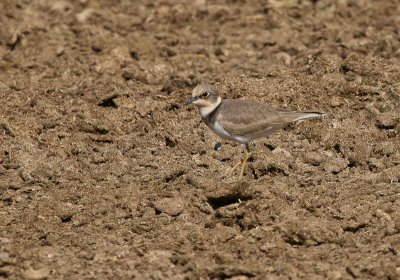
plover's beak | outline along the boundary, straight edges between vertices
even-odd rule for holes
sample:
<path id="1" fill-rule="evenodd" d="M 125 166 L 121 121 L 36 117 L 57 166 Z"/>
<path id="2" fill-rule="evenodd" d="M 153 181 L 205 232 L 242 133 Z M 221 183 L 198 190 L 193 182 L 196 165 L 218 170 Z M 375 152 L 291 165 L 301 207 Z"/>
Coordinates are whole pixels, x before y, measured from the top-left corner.
<path id="1" fill-rule="evenodd" d="M 198 96 L 194 96 L 186 100 L 186 105 L 192 104 L 192 103 L 198 99 L 200 98 Z"/>

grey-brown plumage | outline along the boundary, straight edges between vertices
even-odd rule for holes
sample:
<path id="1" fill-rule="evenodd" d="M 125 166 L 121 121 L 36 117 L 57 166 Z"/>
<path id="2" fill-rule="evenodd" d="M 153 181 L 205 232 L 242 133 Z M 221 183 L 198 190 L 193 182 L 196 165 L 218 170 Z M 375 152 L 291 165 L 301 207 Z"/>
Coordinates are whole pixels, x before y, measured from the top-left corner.
<path id="1" fill-rule="evenodd" d="M 325 114 L 317 111 L 291 111 L 276 109 L 265 104 L 250 100 L 232 99 L 226 99 L 221 101 L 220 105 L 209 115 L 203 118 L 206 124 L 211 128 L 219 125 L 232 137 L 228 137 L 228 139 L 235 140 L 243 144 L 248 143 L 258 138 L 269 136 L 277 130 L 295 121 L 303 119 L 319 117 L 323 116 Z"/>
<path id="2" fill-rule="evenodd" d="M 219 95 L 217 89 L 211 85 L 207 84 L 201 84 L 193 89 L 192 97 L 187 102 L 187 104 L 194 104 L 198 107 L 203 120 L 207 125 L 211 129 L 222 138 L 239 142 L 246 146 L 247 155 L 250 154 L 248 144 L 252 141 L 258 138 L 269 136 L 277 130 L 293 122 L 304 119 L 322 117 L 325 113 L 317 111 L 290 111 L 274 108 L 266 104 L 251 100 L 235 99 L 222 99 Z M 245 156 L 244 163 L 249 158 Z M 243 173 L 243 166 L 241 175 Z"/>
<path id="3" fill-rule="evenodd" d="M 256 101 L 239 99 L 221 99 L 216 88 L 208 84 L 201 84 L 193 90 L 192 98 L 188 100 L 188 103 L 192 103 L 198 106 L 203 120 L 216 134 L 225 139 L 236 141 L 245 145 L 258 138 L 268 136 L 286 125 L 299 120 L 324 116 L 326 113 L 315 111 L 290 111 L 274 108 L 268 105 Z"/>

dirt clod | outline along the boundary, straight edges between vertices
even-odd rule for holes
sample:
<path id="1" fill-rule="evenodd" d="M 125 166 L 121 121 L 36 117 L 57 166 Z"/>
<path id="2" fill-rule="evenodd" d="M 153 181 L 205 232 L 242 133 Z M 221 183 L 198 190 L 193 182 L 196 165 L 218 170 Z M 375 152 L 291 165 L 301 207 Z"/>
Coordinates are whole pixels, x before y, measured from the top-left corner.
<path id="1" fill-rule="evenodd" d="M 165 213 L 171 216 L 177 216 L 183 212 L 184 210 L 184 204 L 182 200 L 173 198 L 164 198 L 160 200 L 155 202 L 154 205 L 155 210 L 161 213 Z"/>
<path id="2" fill-rule="evenodd" d="M 40 269 L 35 269 L 31 268 L 25 271 L 23 275 L 24 277 L 24 279 L 33 280 L 41 280 L 46 279 L 49 277 L 50 273 L 49 269 L 45 267 Z"/>

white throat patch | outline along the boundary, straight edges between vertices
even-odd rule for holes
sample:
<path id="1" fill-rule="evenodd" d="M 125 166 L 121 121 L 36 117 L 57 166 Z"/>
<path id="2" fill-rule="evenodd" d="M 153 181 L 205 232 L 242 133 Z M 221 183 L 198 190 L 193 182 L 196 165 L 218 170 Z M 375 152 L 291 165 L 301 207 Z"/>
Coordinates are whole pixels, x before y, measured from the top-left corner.
<path id="1" fill-rule="evenodd" d="M 221 102 L 223 100 L 219 96 L 216 102 L 211 104 L 211 102 L 208 106 L 202 107 L 199 108 L 201 116 L 204 118 L 206 117 L 216 109 Z"/>

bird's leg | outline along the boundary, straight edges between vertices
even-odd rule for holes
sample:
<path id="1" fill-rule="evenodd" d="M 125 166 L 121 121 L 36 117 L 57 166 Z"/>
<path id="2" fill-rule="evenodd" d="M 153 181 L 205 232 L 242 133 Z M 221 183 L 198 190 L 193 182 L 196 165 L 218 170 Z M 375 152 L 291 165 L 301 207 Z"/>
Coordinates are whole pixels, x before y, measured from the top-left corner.
<path id="1" fill-rule="evenodd" d="M 226 174 L 230 177 L 233 173 L 239 166 L 241 163 L 242 165 L 242 159 L 238 161 L 237 164 L 235 164 L 232 168 L 228 169 L 227 173 Z"/>
<path id="2" fill-rule="evenodd" d="M 236 169 L 242 164 L 242 166 L 240 176 L 240 181 L 242 178 L 243 174 L 245 165 L 248 160 L 252 155 L 250 152 L 248 144 L 245 144 L 245 147 L 243 151 L 244 153 L 244 157 L 236 164 L 231 168 L 228 170 L 227 175 L 230 176 L 231 176 Z"/>
<path id="3" fill-rule="evenodd" d="M 251 158 L 252 154 L 250 151 L 248 144 L 245 145 L 244 154 L 245 154 L 243 159 L 242 162 L 242 166 L 240 174 L 239 181 L 242 181 L 244 171 L 247 161 Z"/>

